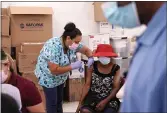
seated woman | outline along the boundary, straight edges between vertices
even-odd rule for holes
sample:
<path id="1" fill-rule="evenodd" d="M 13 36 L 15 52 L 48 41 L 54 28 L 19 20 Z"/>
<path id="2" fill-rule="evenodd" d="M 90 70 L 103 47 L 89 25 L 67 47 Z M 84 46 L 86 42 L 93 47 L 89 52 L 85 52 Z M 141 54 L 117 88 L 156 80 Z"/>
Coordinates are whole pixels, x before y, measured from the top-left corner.
<path id="1" fill-rule="evenodd" d="M 94 54 L 95 57 L 98 57 L 98 61 L 94 62 L 93 66 L 89 69 L 88 70 L 86 77 L 86 82 L 83 88 L 81 99 L 76 112 L 78 113 L 79 111 L 82 113 L 106 113 L 115 113 L 118 111 L 120 102 L 119 101 L 116 97 L 116 95 L 118 91 L 120 88 L 120 66 L 117 65 L 112 62 L 112 57 L 117 57 L 117 54 L 113 52 L 113 49 L 111 45 L 105 44 L 102 44 L 98 45 L 97 49 Z"/>
<path id="2" fill-rule="evenodd" d="M 37 88 L 33 82 L 18 75 L 14 73 L 13 68 L 11 63 L 13 62 L 11 56 L 6 53 L 2 50 L 1 51 L 1 67 L 2 65 L 0 72 L 1 84 L 11 84 L 11 85 L 16 87 L 19 90 L 21 98 L 22 106 L 21 112 L 24 113 L 44 113 L 45 111 L 42 101 L 41 95 L 40 94 Z"/>

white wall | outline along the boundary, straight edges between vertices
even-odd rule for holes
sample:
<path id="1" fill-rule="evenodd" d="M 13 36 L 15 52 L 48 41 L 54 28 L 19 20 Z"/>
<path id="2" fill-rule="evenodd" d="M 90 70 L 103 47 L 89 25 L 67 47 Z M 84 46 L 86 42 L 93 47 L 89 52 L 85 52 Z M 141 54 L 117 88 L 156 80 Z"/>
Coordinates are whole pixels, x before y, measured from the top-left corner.
<path id="1" fill-rule="evenodd" d="M 54 12 L 53 17 L 53 36 L 61 36 L 63 31 L 64 31 L 64 27 L 66 23 L 70 22 L 70 21 L 75 23 L 78 28 L 80 29 L 84 36 L 85 35 L 92 33 L 98 33 L 99 31 L 99 25 L 98 23 L 94 21 L 94 9 L 93 2 L 2 2 L 2 8 L 5 8 L 9 6 L 37 6 L 52 7 Z"/>

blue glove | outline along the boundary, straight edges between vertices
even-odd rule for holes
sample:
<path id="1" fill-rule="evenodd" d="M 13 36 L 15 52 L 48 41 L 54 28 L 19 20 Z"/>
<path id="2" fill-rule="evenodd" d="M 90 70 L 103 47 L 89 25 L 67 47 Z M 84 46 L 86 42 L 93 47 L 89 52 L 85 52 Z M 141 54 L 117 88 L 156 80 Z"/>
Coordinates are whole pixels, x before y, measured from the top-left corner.
<path id="1" fill-rule="evenodd" d="M 72 70 L 75 69 L 82 67 L 82 61 L 77 61 L 73 63 L 71 63 Z"/>
<path id="2" fill-rule="evenodd" d="M 90 68 L 90 67 L 94 62 L 94 61 L 93 57 L 89 57 L 91 58 L 88 58 L 88 64 L 87 62 L 88 68 Z"/>

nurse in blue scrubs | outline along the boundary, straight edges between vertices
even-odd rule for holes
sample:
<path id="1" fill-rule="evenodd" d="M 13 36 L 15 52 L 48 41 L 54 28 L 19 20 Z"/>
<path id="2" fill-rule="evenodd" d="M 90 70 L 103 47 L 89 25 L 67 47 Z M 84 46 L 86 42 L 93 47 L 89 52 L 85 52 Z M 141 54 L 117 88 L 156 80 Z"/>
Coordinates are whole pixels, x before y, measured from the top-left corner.
<path id="1" fill-rule="evenodd" d="M 44 45 L 39 55 L 36 67 L 35 72 L 36 77 L 39 79 L 39 84 L 43 87 L 46 99 L 46 105 L 47 113 L 63 113 L 62 105 L 63 101 L 63 90 L 65 81 L 66 81 L 71 70 L 78 69 L 82 69 L 82 63 L 81 61 L 76 59 L 76 52 L 79 52 L 86 55 L 88 58 L 88 68 L 92 65 L 94 61 L 92 55 L 92 51 L 87 47 L 81 44 L 82 35 L 81 31 L 77 28 L 76 27 L 74 23 L 68 23 L 64 28 L 64 32 L 61 37 L 54 37 L 48 40 Z"/>

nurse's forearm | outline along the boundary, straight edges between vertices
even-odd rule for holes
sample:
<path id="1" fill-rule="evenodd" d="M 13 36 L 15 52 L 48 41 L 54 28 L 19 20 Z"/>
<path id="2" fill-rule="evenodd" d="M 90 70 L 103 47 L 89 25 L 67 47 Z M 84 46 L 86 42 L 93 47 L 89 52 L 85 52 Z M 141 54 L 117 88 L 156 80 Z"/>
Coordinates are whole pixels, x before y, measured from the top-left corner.
<path id="1" fill-rule="evenodd" d="M 59 65 L 58 67 L 56 66 L 57 67 L 52 66 L 49 68 L 52 74 L 55 75 L 64 74 L 62 73 L 68 72 L 72 70 L 72 68 L 69 64 L 69 66 L 60 67 Z"/>

